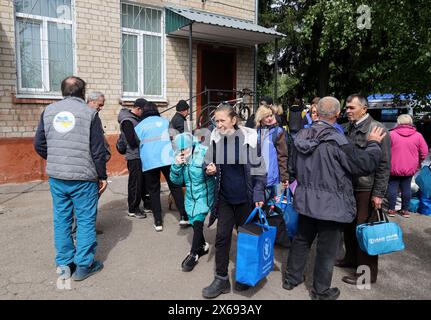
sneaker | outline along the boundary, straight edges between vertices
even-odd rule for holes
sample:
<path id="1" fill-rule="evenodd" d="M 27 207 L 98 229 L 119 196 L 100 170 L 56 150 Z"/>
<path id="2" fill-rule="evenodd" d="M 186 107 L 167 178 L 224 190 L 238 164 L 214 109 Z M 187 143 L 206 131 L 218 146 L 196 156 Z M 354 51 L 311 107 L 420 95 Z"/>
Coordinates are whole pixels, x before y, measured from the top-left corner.
<path id="1" fill-rule="evenodd" d="M 194 255 L 190 253 L 189 253 L 185 259 L 183 261 L 181 265 L 184 272 L 191 272 L 198 262 L 199 257 L 198 255 Z"/>
<path id="2" fill-rule="evenodd" d="M 202 290 L 202 294 L 204 298 L 210 299 L 215 298 L 221 294 L 225 294 L 230 292 L 231 290 L 230 282 L 228 276 L 224 277 L 221 277 L 216 275 L 212 283 L 207 287 Z"/>
<path id="3" fill-rule="evenodd" d="M 391 209 L 390 209 L 387 211 L 387 215 L 390 217 L 395 217 L 396 213 L 396 211 Z"/>
<path id="4" fill-rule="evenodd" d="M 147 217 L 146 213 L 143 212 L 139 209 L 136 210 L 131 212 L 131 211 L 128 212 L 128 216 L 130 217 L 134 217 L 138 219 L 143 219 Z"/>
<path id="5" fill-rule="evenodd" d="M 340 290 L 338 288 L 334 287 L 335 288 L 330 288 L 323 293 L 322 294 L 318 294 L 312 290 L 311 295 L 312 300 L 337 300 L 340 294 Z"/>
<path id="6" fill-rule="evenodd" d="M 180 227 L 187 227 L 191 226 L 190 222 L 189 222 L 188 218 L 184 217 L 181 217 L 179 223 Z"/>
<path id="7" fill-rule="evenodd" d="M 155 229 L 156 232 L 160 232 L 163 231 L 163 223 L 160 221 L 156 221 L 154 225 L 153 225 Z"/>
<path id="8" fill-rule="evenodd" d="M 95 260 L 90 267 L 83 267 L 77 266 L 76 270 L 75 271 L 72 275 L 72 279 L 75 281 L 81 281 L 89 277 L 102 270 L 104 265 L 100 262 Z"/>
<path id="9" fill-rule="evenodd" d="M 205 244 L 200 248 L 198 252 L 198 256 L 199 258 L 203 256 L 204 255 L 208 254 L 209 250 L 209 245 L 206 241 Z"/>
<path id="10" fill-rule="evenodd" d="M 144 206 L 143 212 L 146 214 L 151 214 L 152 212 L 152 210 L 148 208 L 145 208 Z"/>
<path id="11" fill-rule="evenodd" d="M 406 210 L 402 210 L 400 213 L 401 216 L 405 218 L 409 218 L 410 216 L 410 212 Z"/>
<path id="12" fill-rule="evenodd" d="M 56 272 L 60 279 L 65 280 L 69 279 L 72 275 L 76 268 L 76 264 L 72 263 L 68 265 L 61 265 L 57 266 L 56 271 Z"/>

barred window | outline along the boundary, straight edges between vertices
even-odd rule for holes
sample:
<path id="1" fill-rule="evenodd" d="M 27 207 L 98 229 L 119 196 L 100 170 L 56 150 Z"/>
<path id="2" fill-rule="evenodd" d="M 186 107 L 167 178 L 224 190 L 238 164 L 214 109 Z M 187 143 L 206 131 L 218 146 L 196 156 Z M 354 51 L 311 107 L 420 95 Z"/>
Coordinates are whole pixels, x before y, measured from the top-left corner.
<path id="1" fill-rule="evenodd" d="M 143 96 L 151 98 L 162 98 L 164 95 L 164 64 L 163 17 L 163 13 L 161 10 L 134 5 L 130 4 L 122 3 L 122 13 L 121 17 L 122 29 L 122 80 L 123 96 L 128 97 L 134 97 Z"/>
<path id="2" fill-rule="evenodd" d="M 74 49 L 72 33 L 73 28 L 72 7 L 72 0 L 15 0 L 16 34 L 16 41 L 18 84 L 18 93 L 43 94 L 59 95 L 61 82 L 66 77 L 73 74 L 74 66 Z"/>

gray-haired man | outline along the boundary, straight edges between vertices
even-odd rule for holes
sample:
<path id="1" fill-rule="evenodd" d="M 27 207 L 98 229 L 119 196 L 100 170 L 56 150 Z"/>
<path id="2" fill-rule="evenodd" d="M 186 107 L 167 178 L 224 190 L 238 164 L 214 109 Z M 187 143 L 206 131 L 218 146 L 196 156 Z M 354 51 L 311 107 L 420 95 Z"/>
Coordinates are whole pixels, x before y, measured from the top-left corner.
<path id="1" fill-rule="evenodd" d="M 317 235 L 317 250 L 313 278 L 313 286 L 311 298 L 321 300 L 336 300 L 340 293 L 339 288 L 331 288 L 333 268 L 344 224 L 352 222 L 356 215 L 356 209 L 351 176 L 368 174 L 377 168 L 381 154 L 380 143 L 385 135 L 382 128 L 375 128 L 370 133 L 365 150 L 361 150 L 352 144 L 333 127 L 340 112 L 340 105 L 338 100 L 332 97 L 324 97 L 318 103 L 317 109 L 319 116 L 319 121 L 313 123 L 309 128 L 300 130 L 294 141 L 291 160 L 292 175 L 297 179 L 298 183 L 294 196 L 294 207 L 299 214 L 298 223 L 298 231 L 292 243 L 287 263 L 286 278 L 282 286 L 287 290 L 291 290 L 304 281 L 304 271 L 311 246 Z"/>
<path id="2" fill-rule="evenodd" d="M 97 110 L 97 112 L 101 111 L 104 106 L 105 100 L 104 94 L 102 92 L 96 91 L 92 91 L 94 92 L 89 93 L 87 97 L 87 104 L 91 107 Z"/>
<path id="3" fill-rule="evenodd" d="M 93 91 L 88 94 L 87 99 L 87 103 L 91 108 L 96 109 L 97 112 L 100 112 L 104 106 L 105 100 L 104 94 L 101 92 L 97 91 Z M 106 152 L 106 159 L 107 163 L 110 160 L 112 152 L 109 144 L 105 137 L 104 137 Z"/>

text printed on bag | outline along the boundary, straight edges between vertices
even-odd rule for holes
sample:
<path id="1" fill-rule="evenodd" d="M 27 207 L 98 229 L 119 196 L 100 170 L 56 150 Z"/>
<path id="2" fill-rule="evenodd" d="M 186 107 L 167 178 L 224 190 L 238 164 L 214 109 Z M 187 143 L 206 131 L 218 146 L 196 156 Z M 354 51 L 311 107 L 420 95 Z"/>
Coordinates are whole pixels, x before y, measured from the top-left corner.
<path id="1" fill-rule="evenodd" d="M 398 238 L 398 234 L 393 234 L 385 237 L 376 238 L 372 238 L 367 241 L 371 244 L 382 242 L 397 241 L 398 241 L 399 237 Z"/>

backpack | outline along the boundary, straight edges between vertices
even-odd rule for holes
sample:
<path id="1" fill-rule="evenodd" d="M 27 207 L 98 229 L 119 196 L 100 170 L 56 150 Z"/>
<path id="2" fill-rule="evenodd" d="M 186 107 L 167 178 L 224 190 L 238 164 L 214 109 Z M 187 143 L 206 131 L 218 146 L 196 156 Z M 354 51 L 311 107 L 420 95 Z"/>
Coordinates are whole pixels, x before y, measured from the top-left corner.
<path id="1" fill-rule="evenodd" d="M 289 131 L 295 133 L 302 129 L 304 127 L 303 114 L 304 109 L 300 107 L 296 108 L 292 108 L 297 106 L 293 106 L 289 108 L 288 119 L 288 123 Z M 291 109 L 296 109 L 294 110 Z"/>
<path id="2" fill-rule="evenodd" d="M 124 134 L 121 132 L 116 143 L 116 148 L 117 150 L 120 154 L 125 155 L 127 150 L 127 142 Z"/>

